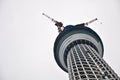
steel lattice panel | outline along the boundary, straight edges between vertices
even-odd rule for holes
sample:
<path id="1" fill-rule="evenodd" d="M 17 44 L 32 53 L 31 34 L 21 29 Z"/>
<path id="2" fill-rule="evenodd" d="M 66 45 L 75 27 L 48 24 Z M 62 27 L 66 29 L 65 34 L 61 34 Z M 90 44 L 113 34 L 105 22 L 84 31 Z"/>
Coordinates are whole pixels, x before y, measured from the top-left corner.
<path id="1" fill-rule="evenodd" d="M 68 53 L 67 59 L 67 63 L 69 75 L 69 79 L 72 80 L 120 80 L 120 79 L 117 75 L 110 67 L 99 55 L 97 51 L 89 45 L 87 44 L 78 44 L 74 46 L 73 46 Z"/>

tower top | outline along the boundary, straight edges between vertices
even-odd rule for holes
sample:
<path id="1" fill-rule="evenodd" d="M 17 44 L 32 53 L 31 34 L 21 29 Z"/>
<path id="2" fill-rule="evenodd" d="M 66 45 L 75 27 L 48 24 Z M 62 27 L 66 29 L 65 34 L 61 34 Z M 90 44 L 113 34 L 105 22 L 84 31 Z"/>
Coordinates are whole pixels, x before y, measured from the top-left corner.
<path id="1" fill-rule="evenodd" d="M 66 63 L 67 59 L 67 56 L 70 49 L 77 43 L 89 45 L 95 49 L 101 57 L 103 56 L 104 48 L 103 49 L 103 44 L 100 38 L 96 32 L 91 29 L 87 27 L 86 26 L 91 23 L 97 20 L 97 18 L 94 19 L 85 23 L 83 23 L 75 25 L 69 25 L 65 26 L 63 30 L 60 28 L 63 27 L 63 23 L 55 20 L 47 15 L 43 13 L 43 15 L 50 19 L 51 21 L 55 23 L 55 24 L 58 28 L 59 35 L 58 36 L 56 40 L 55 39 L 54 48 L 54 56 L 56 61 L 59 66 L 60 67 L 65 71 L 67 72 L 68 71 L 67 62 Z"/>

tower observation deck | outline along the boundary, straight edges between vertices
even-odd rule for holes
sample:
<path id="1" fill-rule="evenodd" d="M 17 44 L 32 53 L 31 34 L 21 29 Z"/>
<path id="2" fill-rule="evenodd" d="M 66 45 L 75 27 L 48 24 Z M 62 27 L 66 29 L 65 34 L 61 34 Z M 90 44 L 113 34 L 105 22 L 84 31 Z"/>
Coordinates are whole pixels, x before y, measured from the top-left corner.
<path id="1" fill-rule="evenodd" d="M 102 57 L 103 57 L 104 47 L 103 49 L 103 44 L 100 38 L 96 32 L 82 24 L 78 24 L 80 25 L 69 25 L 64 28 L 63 31 L 60 32 L 55 41 L 54 46 L 54 56 L 56 61 L 60 68 L 66 72 L 68 72 L 69 76 L 69 80 L 120 80 L 119 76 L 112 70 L 110 66 L 106 63 Z"/>

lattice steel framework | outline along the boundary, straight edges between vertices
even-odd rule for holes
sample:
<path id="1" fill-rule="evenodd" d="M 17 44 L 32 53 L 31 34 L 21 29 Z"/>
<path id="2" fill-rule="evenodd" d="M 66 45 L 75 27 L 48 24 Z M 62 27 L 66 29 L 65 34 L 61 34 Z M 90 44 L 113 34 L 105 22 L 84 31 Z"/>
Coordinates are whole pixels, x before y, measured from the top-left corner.
<path id="1" fill-rule="evenodd" d="M 120 79 L 117 75 L 105 61 L 99 56 L 97 51 L 94 48 L 87 44 L 76 44 L 76 45 L 72 47 L 68 53 L 67 59 L 67 63 L 69 75 L 69 79 L 72 80 L 120 80 Z"/>

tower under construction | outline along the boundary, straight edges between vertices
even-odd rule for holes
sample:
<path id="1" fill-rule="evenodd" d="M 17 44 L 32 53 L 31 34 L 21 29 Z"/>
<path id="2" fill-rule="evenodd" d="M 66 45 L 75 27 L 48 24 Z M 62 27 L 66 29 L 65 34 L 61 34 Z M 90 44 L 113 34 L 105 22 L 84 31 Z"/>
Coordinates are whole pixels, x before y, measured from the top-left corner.
<path id="1" fill-rule="evenodd" d="M 63 30 L 60 28 L 64 25 L 60 22 L 56 21 L 48 16 L 44 14 L 42 15 L 44 15 L 53 21 L 58 28 L 59 34 L 56 39 L 54 45 L 54 56 L 56 61 L 60 68 L 66 72 L 68 72 L 69 76 L 69 80 L 120 80 L 120 78 L 112 69 L 104 60 L 103 58 L 104 48 L 102 41 L 97 33 L 93 30 L 85 26 L 92 22 L 96 20 L 97 20 L 97 18 L 89 22 L 76 25 L 71 25 L 65 26 Z"/>

